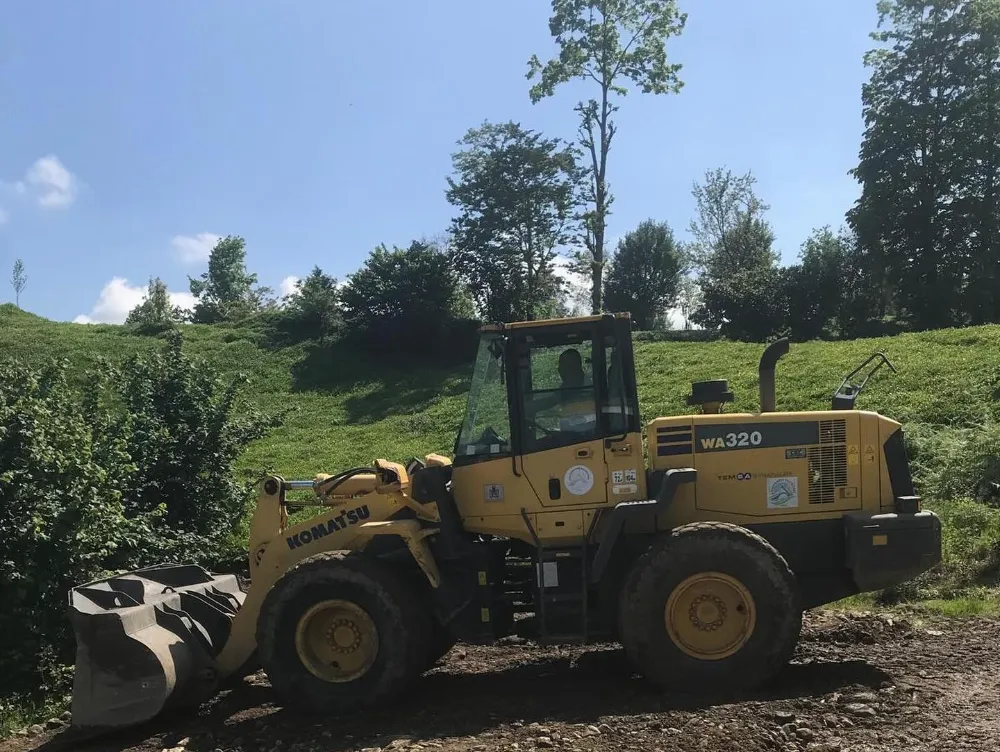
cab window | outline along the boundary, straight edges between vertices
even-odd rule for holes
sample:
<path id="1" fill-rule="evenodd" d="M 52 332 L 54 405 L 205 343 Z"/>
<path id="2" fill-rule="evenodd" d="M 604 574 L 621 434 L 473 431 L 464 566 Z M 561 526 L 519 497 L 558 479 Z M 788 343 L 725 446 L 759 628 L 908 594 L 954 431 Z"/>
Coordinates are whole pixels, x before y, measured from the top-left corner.
<path id="1" fill-rule="evenodd" d="M 520 368 L 524 448 L 524 452 L 532 452 L 585 442 L 598 438 L 601 432 L 598 418 L 593 339 L 578 336 L 542 339 L 528 337 L 523 351 Z"/>
<path id="2" fill-rule="evenodd" d="M 498 337 L 484 337 L 480 343 L 472 378 L 465 416 L 455 446 L 456 464 L 494 458 L 510 454 L 510 423 L 504 373 L 504 352 L 502 339 Z"/>

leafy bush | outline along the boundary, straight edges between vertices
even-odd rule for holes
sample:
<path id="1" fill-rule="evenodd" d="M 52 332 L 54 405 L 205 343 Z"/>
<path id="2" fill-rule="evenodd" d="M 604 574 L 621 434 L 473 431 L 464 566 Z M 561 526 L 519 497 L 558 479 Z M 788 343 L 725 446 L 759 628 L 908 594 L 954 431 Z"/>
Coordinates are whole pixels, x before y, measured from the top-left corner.
<path id="1" fill-rule="evenodd" d="M 284 336 L 285 341 L 296 342 L 307 340 L 322 341 L 337 333 L 341 325 L 340 298 L 336 279 L 324 273 L 320 267 L 315 266 L 309 276 L 296 282 L 294 292 L 285 298 L 286 306 L 275 314 L 276 327 Z"/>
<path id="2" fill-rule="evenodd" d="M 449 353 L 449 326 L 459 313 L 461 297 L 458 280 L 448 256 L 429 244 L 414 241 L 407 249 L 379 247 L 372 252 L 362 268 L 351 276 L 341 295 L 344 319 L 349 339 L 361 349 L 377 352 L 435 356 Z"/>
<path id="3" fill-rule="evenodd" d="M 187 313 L 179 307 L 172 304 L 166 284 L 160 278 L 150 279 L 145 299 L 129 312 L 125 323 L 141 334 L 156 334 L 172 328 L 187 318 Z"/>
<path id="4" fill-rule="evenodd" d="M 1000 481 L 1000 423 L 990 416 L 986 416 L 978 426 L 948 427 L 933 427 L 923 424 L 911 426 L 906 437 L 912 462 L 923 496 L 935 499 L 967 498 L 992 505 L 998 505 L 998 485 Z"/>
<path id="5" fill-rule="evenodd" d="M 9 366 L 0 370 L 0 537 L 4 542 L 4 552 L 0 559 L 0 581 L 4 582 L 0 613 L 0 672 L 9 688 L 48 689 L 53 666 L 66 661 L 72 636 L 65 610 L 66 589 L 107 569 L 135 564 L 141 541 L 147 541 L 154 520 L 144 516 L 126 517 L 119 479 L 136 471 L 121 440 L 96 438 L 89 426 L 79 398 L 67 389 L 63 369 L 54 367 L 40 373 Z"/>
<path id="6" fill-rule="evenodd" d="M 244 544 L 232 534 L 243 525 L 252 487 L 233 478 L 233 463 L 251 441 L 264 435 L 272 423 L 248 410 L 237 416 L 238 381 L 224 383 L 206 366 L 183 355 L 179 332 L 170 332 L 166 351 L 135 356 L 122 368 L 105 366 L 88 373 L 83 391 L 67 384 L 65 363 L 34 370 L 18 365 L 0 366 L 0 540 L 5 541 L 0 563 L 3 598 L 0 602 L 0 673 L 4 678 L 4 692 L 50 692 L 67 682 L 65 665 L 72 662 L 73 639 L 65 607 L 68 588 L 112 572 L 170 560 L 192 561 L 215 567 L 245 557 Z"/>
<path id="7" fill-rule="evenodd" d="M 788 318 L 788 279 L 786 271 L 772 266 L 761 265 L 736 271 L 726 277 L 707 279 L 702 282 L 703 300 L 701 309 L 692 316 L 692 321 L 709 329 L 716 329 L 728 338 L 743 341 L 764 341 L 784 332 Z"/>
<path id="8" fill-rule="evenodd" d="M 161 509 L 165 536 L 183 542 L 185 552 L 194 551 L 197 559 L 217 564 L 245 555 L 242 542 L 232 540 L 233 523 L 242 522 L 247 515 L 251 489 L 246 483 L 238 483 L 231 470 L 247 445 L 266 435 L 277 419 L 268 420 L 254 411 L 235 412 L 239 387 L 248 381 L 243 375 L 225 382 L 203 363 L 192 361 L 182 351 L 180 333 L 170 333 L 165 352 L 133 357 L 114 376 L 118 386 L 113 397 L 121 401 L 124 409 L 111 423 L 112 435 L 128 436 L 127 450 L 138 471 L 123 479 L 123 493 L 126 515 L 142 516 Z"/>

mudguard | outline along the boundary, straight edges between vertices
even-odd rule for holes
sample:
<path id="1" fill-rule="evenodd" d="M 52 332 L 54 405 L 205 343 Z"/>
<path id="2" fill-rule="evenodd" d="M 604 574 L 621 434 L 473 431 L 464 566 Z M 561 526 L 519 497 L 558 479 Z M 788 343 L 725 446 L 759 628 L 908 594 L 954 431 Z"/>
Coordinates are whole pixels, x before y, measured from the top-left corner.
<path id="1" fill-rule="evenodd" d="M 229 636 L 234 618 L 246 598 L 235 575 L 214 575 L 197 565 L 163 564 L 110 577 L 70 589 L 69 598 L 70 614 L 77 645 L 72 704 L 72 727 L 94 731 L 138 724 L 173 706 L 198 703 L 215 691 L 216 679 L 215 660 Z"/>

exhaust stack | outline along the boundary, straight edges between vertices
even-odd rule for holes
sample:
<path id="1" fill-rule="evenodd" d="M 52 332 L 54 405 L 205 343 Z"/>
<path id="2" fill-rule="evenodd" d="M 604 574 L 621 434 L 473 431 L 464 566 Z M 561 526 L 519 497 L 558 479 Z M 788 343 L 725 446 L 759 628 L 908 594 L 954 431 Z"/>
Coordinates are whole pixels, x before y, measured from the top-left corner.
<path id="1" fill-rule="evenodd" d="M 778 360 L 789 351 L 789 338 L 781 338 L 768 346 L 761 357 L 759 365 L 759 378 L 760 412 L 774 412 L 776 408 L 775 379 L 775 366 Z"/>

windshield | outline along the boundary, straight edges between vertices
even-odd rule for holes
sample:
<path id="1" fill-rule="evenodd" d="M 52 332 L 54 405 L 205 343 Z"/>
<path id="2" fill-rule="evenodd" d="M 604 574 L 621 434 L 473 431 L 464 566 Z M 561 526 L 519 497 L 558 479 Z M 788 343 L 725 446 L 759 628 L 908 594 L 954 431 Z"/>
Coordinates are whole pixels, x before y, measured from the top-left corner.
<path id="1" fill-rule="evenodd" d="M 466 413 L 456 446 L 456 461 L 504 456 L 510 453 L 510 428 L 506 386 L 503 377 L 503 339 L 499 335 L 483 337 L 480 343 L 473 373 Z"/>

